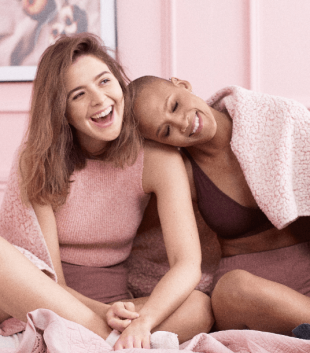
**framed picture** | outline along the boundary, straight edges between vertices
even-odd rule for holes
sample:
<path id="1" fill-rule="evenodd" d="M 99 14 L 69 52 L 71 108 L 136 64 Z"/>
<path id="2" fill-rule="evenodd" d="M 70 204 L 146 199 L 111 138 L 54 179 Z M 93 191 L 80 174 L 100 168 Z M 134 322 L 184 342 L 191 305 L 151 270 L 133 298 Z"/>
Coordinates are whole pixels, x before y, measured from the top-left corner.
<path id="1" fill-rule="evenodd" d="M 35 76 L 37 63 L 45 49 L 56 40 L 59 35 L 63 33 L 67 34 L 71 33 L 90 32 L 99 35 L 103 40 L 106 46 L 114 50 L 116 47 L 116 7 L 115 0 L 1 0 L 0 5 L 1 20 L 0 23 L 0 81 L 32 81 Z"/>

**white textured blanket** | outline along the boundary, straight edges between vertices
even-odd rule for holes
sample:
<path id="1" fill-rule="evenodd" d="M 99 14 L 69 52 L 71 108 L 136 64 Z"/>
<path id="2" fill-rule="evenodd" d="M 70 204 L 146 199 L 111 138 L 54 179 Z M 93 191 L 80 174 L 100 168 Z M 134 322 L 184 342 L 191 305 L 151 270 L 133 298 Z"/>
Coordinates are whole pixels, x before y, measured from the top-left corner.
<path id="1" fill-rule="evenodd" d="M 257 203 L 273 224 L 280 230 L 300 216 L 310 216 L 310 112 L 301 104 L 293 100 L 250 91 L 237 86 L 230 86 L 219 91 L 206 102 L 217 110 L 222 111 L 227 110 L 233 121 L 233 130 L 231 146 L 239 162 L 249 186 Z"/>

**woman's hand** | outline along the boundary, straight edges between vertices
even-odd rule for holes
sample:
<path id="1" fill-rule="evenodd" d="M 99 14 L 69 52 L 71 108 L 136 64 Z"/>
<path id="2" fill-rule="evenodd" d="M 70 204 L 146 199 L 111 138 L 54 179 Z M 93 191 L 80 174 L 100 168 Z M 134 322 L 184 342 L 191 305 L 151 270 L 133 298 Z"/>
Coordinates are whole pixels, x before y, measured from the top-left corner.
<path id="1" fill-rule="evenodd" d="M 133 319 L 137 319 L 140 315 L 136 312 L 134 303 L 130 302 L 114 302 L 108 310 L 106 316 L 107 322 L 110 327 L 119 331 L 122 332 L 128 327 Z"/>
<path id="2" fill-rule="evenodd" d="M 129 324 L 127 328 L 123 331 L 117 342 L 116 342 L 114 346 L 114 350 L 133 348 L 143 348 L 150 349 L 150 342 L 151 330 L 150 325 L 145 323 L 140 319 L 136 319 Z"/>

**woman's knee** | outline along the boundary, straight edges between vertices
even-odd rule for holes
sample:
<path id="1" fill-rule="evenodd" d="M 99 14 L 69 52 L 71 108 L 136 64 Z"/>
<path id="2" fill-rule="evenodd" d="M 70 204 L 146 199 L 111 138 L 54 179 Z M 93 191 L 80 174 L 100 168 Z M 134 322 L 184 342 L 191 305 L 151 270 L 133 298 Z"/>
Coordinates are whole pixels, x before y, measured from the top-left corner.
<path id="1" fill-rule="evenodd" d="M 221 277 L 217 283 L 212 293 L 212 306 L 219 304 L 222 305 L 227 302 L 232 303 L 236 303 L 239 308 L 243 301 L 248 299 L 258 290 L 256 284 L 258 277 L 246 271 L 242 270 L 233 270 L 228 272 Z"/>
<path id="2" fill-rule="evenodd" d="M 189 311 L 196 322 L 198 322 L 201 327 L 201 332 L 209 332 L 214 323 L 214 317 L 211 305 L 211 298 L 206 294 L 198 290 L 194 290 L 189 297 L 186 302 L 189 307 Z"/>

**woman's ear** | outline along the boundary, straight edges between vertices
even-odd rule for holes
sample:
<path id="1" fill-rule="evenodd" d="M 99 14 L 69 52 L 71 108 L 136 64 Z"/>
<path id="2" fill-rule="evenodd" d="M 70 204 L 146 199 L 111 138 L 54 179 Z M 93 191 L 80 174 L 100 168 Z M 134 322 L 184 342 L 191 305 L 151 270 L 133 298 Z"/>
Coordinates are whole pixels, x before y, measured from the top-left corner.
<path id="1" fill-rule="evenodd" d="M 175 86 L 180 86 L 185 88 L 191 92 L 192 92 L 192 87 L 190 83 L 191 82 L 189 82 L 185 80 L 181 80 L 175 77 L 173 77 L 172 76 L 171 81 Z"/>

